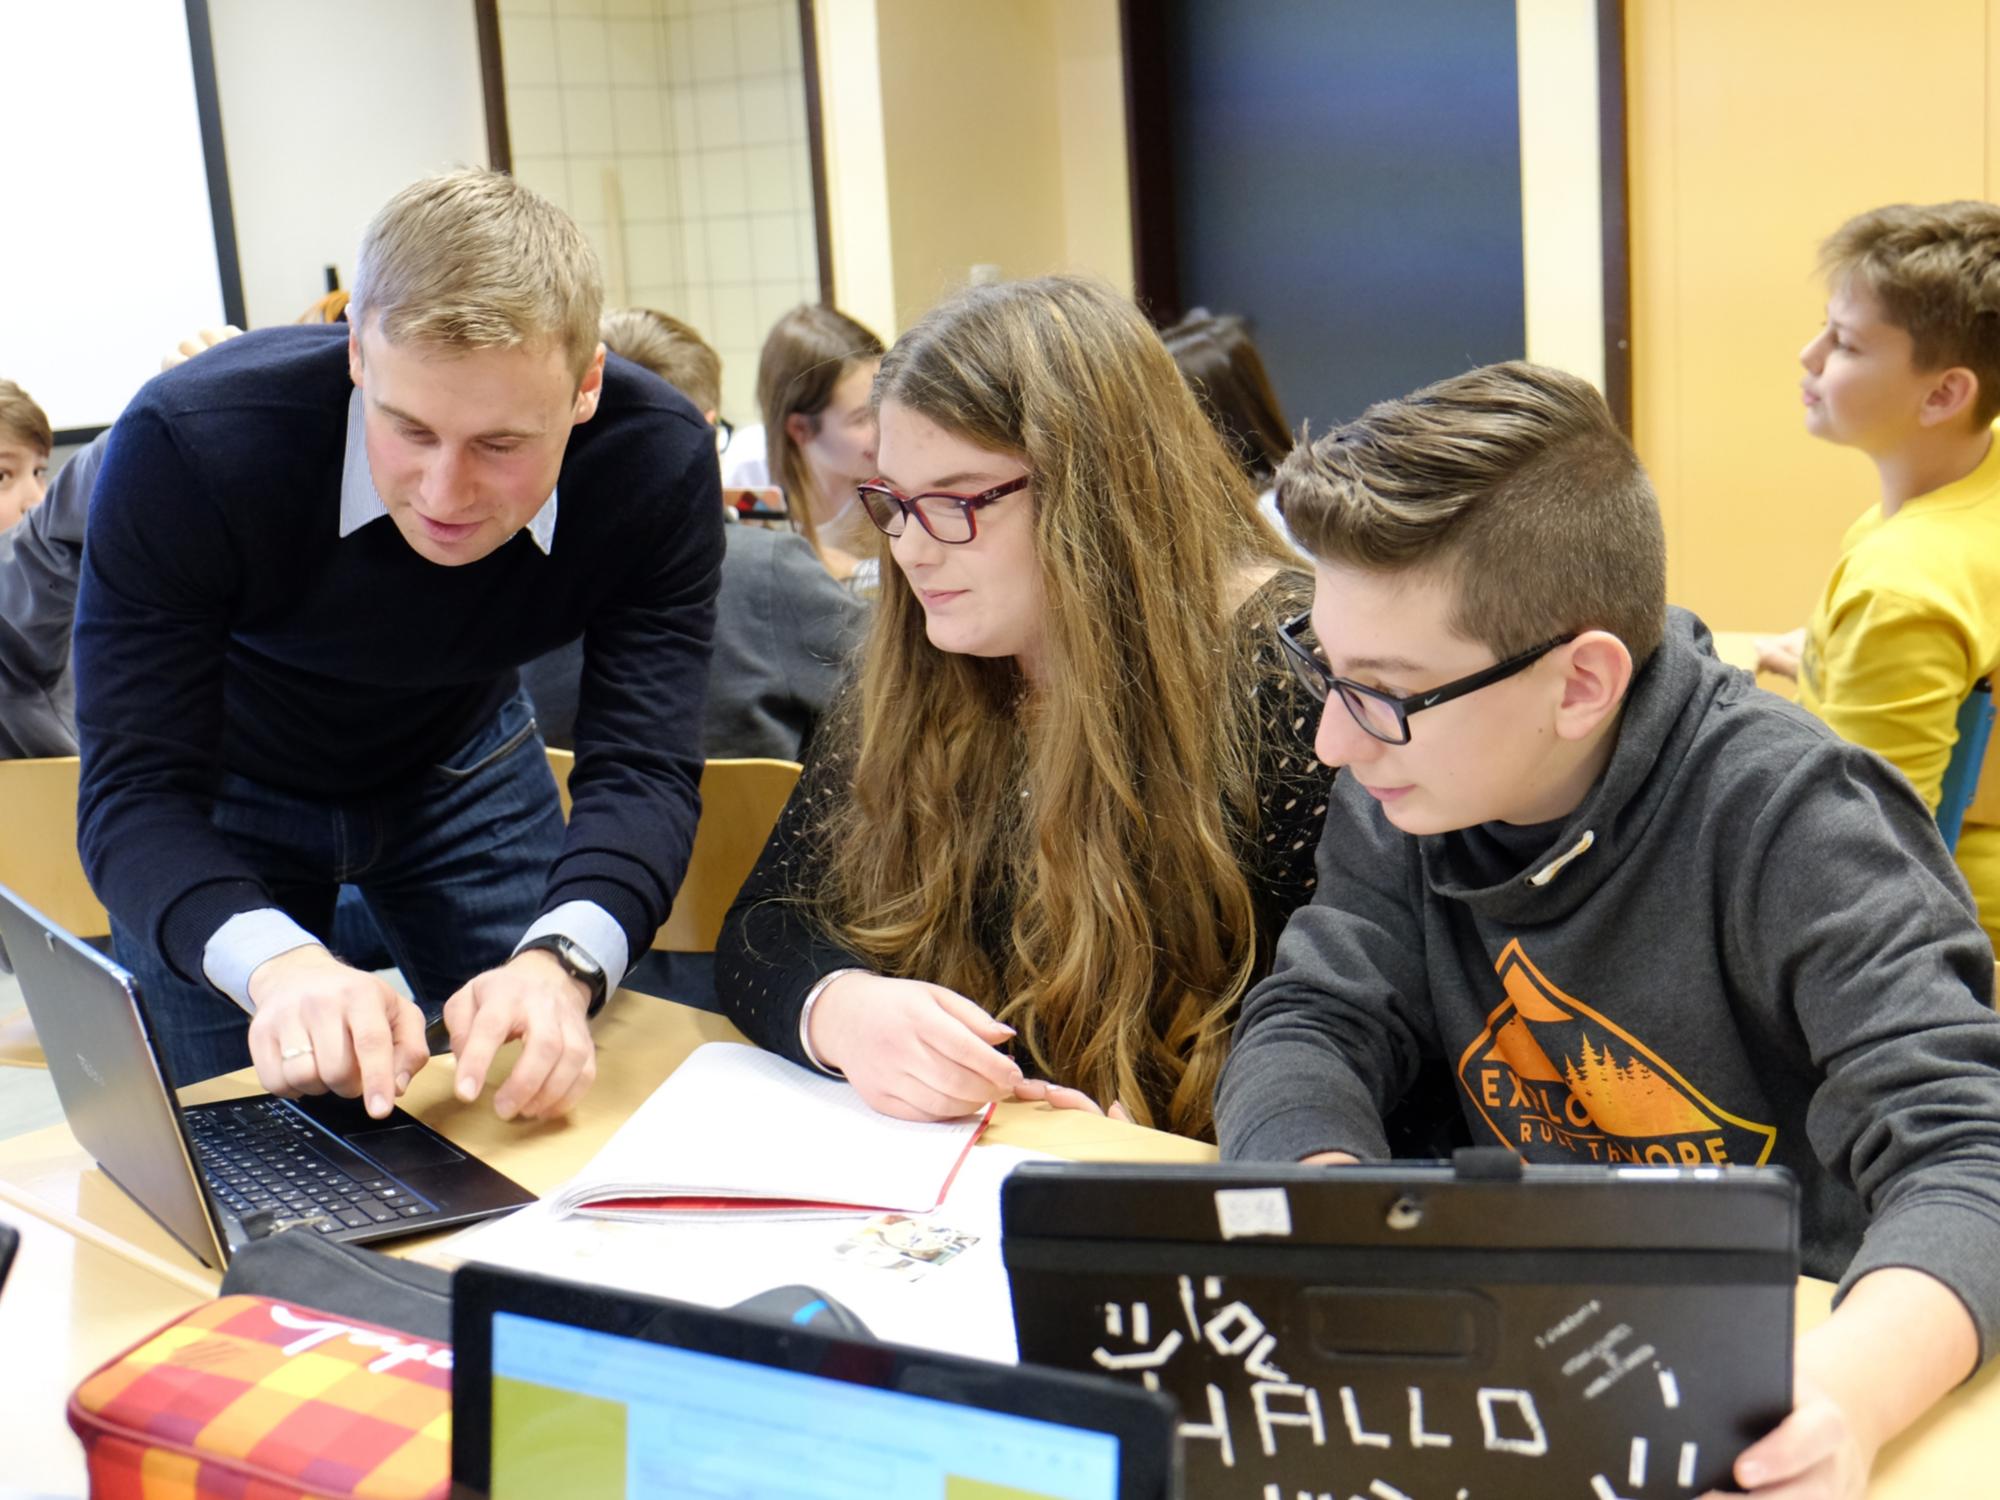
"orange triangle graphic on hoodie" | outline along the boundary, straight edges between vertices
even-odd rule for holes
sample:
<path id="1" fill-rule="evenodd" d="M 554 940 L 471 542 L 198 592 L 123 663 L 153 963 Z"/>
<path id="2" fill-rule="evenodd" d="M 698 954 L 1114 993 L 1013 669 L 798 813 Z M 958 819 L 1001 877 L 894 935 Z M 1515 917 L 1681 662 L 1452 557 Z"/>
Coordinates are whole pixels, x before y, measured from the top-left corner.
<path id="1" fill-rule="evenodd" d="M 1519 939 L 1508 942 L 1494 964 L 1507 998 L 1490 1014 L 1486 1028 L 1462 1054 L 1458 1077 L 1480 1114 L 1504 1143 L 1542 1160 L 1560 1152 L 1587 1161 L 1700 1165 L 1764 1163 L 1775 1143 L 1776 1129 L 1740 1118 L 1719 1108 L 1651 1048 L 1588 1005 L 1556 988 L 1530 961 Z"/>

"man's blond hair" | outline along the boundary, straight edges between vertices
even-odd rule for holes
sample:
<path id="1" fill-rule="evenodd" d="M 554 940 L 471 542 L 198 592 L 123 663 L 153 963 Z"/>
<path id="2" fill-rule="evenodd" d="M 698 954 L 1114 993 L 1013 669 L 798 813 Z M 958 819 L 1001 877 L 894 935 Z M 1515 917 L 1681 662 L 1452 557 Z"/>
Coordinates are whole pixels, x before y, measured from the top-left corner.
<path id="1" fill-rule="evenodd" d="M 1960 365 L 1972 371 L 1979 384 L 1972 417 L 1982 427 L 2000 415 L 2000 207 L 1986 202 L 1963 200 L 1927 206 L 1900 204 L 1875 209 L 1847 221 L 1821 247 L 1820 268 L 1834 286 L 1856 279 L 1877 300 L 1887 321 L 1905 330 L 1912 338 L 1914 363 L 1919 371 L 1934 372 Z"/>
<path id="2" fill-rule="evenodd" d="M 602 286 L 596 256 L 580 230 L 565 213 L 506 174 L 470 168 L 421 180 L 398 192 L 370 223 L 361 242 L 349 319 L 359 330 L 372 326 L 391 342 L 467 350 L 545 344 L 561 348 L 579 381 L 597 348 Z"/>
<path id="3" fill-rule="evenodd" d="M 10 438 L 31 450 L 46 456 L 52 452 L 54 439 L 51 423 L 42 408 L 17 384 L 10 380 L 0 379 L 0 439 Z"/>
<path id="4" fill-rule="evenodd" d="M 600 323 L 600 336 L 608 349 L 660 376 L 683 393 L 703 414 L 719 411 L 721 396 L 721 363 L 719 355 L 692 326 L 665 313 L 644 306 L 607 310 Z"/>
<path id="5" fill-rule="evenodd" d="M 1296 540 L 1322 562 L 1378 572 L 1431 570 L 1454 589 L 1453 632 L 1486 645 L 1503 659 L 1565 634 L 1599 628 L 1617 636 L 1641 665 L 1659 644 L 1665 625 L 1665 542 L 1658 502 L 1635 453 L 1593 386 L 1560 370 L 1514 362 L 1484 367 L 1368 408 L 1361 418 L 1295 448 L 1277 473 L 1279 504 Z"/>

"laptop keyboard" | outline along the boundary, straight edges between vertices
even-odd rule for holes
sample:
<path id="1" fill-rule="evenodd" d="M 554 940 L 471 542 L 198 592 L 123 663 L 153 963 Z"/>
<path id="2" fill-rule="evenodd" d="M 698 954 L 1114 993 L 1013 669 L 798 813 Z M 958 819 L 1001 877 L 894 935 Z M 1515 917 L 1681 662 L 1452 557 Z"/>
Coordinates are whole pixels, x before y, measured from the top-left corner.
<path id="1" fill-rule="evenodd" d="M 277 1099 L 265 1096 L 192 1110 L 185 1115 L 206 1182 L 220 1205 L 240 1220 L 261 1210 L 309 1222 L 322 1234 L 427 1218 L 438 1213 L 436 1206 Z"/>

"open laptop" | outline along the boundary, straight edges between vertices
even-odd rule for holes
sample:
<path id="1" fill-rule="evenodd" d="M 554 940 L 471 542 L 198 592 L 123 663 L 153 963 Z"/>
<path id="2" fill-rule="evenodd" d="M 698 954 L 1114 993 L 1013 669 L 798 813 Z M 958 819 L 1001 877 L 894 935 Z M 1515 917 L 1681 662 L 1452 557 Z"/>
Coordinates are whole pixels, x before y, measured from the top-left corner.
<path id="1" fill-rule="evenodd" d="M 1696 1496 L 1724 1482 L 1735 1456 L 1789 1412 L 1797 1242 L 1796 1185 L 1780 1169 L 1528 1167 L 1499 1149 L 1460 1153 L 1461 1166 L 1401 1163 L 1378 1167 L 1022 1165 L 1003 1183 L 1002 1238 L 1021 1358 L 1065 1368 L 1118 1374 L 1178 1399 L 1188 1493 L 1230 1500 L 1302 1495 L 1560 1500 L 1644 1500 Z"/>
<path id="2" fill-rule="evenodd" d="M 564 1497 L 811 1496 L 816 1500 L 933 1496 L 945 1500 L 1171 1500 L 1181 1494 L 1174 1469 L 1174 1410 L 1167 1399 L 1114 1381 L 974 1360 L 484 1266 L 470 1264 L 453 1279 L 453 1494 L 507 1500 Z"/>
<path id="3" fill-rule="evenodd" d="M 72 1133 L 111 1178 L 203 1263 L 220 1270 L 234 1251 L 277 1228 L 306 1228 L 334 1240 L 360 1242 L 428 1231 L 483 1218 L 533 1201 L 534 1195 L 398 1108 L 386 1120 L 371 1119 L 359 1102 L 324 1095 L 286 1101 L 265 1095 L 182 1108 L 163 1073 L 144 1006 L 132 975 L 0 887 L 0 955 L 17 978 Z"/>

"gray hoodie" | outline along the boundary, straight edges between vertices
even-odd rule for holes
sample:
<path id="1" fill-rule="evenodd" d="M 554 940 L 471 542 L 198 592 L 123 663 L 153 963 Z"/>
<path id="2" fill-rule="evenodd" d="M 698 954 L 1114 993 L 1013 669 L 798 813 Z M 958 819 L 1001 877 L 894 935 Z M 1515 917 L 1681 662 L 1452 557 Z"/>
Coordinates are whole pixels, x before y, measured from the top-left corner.
<path id="1" fill-rule="evenodd" d="M 1533 830 L 1492 825 L 1426 838 L 1398 832 L 1351 777 L 1338 780 L 1320 848 L 1318 894 L 1286 926 L 1271 975 L 1247 995 L 1218 1097 L 1218 1134 L 1225 1157 L 1284 1161 L 1335 1148 L 1369 1158 L 1387 1155 L 1381 1118 L 1423 1068 L 1448 1069 L 1474 1142 L 1506 1141 L 1532 1161 L 1772 1164 L 1788 1167 L 1801 1185 L 1803 1262 L 1811 1274 L 1848 1281 L 1885 1265 L 1918 1267 L 1956 1290 L 1978 1324 L 1983 1357 L 2000 1331 L 2000 1018 L 1993 1012 L 1994 953 L 1925 806 L 1897 771 L 1715 659 L 1699 621 L 1672 610 L 1665 642 L 1633 680 L 1610 764 L 1574 814 Z"/>

